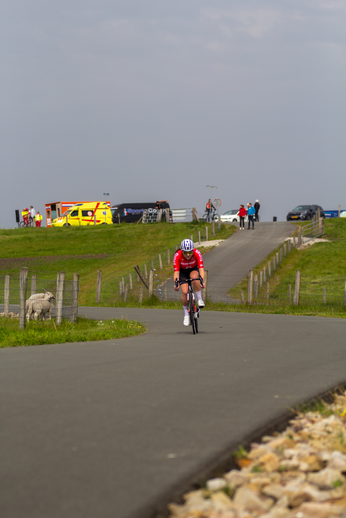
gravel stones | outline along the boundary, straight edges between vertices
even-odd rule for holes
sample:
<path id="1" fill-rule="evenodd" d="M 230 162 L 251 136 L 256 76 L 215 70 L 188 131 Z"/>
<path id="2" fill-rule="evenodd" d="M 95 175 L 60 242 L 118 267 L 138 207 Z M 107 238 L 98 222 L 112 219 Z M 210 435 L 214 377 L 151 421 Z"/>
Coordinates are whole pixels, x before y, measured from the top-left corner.
<path id="1" fill-rule="evenodd" d="M 334 403 L 330 405 L 322 404 L 322 413 L 312 412 L 302 413 L 290 422 L 290 426 L 282 433 L 271 436 L 265 436 L 260 444 L 253 444 L 248 454 L 242 449 L 237 458 L 237 463 L 241 469 L 234 469 L 218 478 L 207 481 L 205 488 L 184 495 L 184 505 L 169 504 L 170 518 L 346 518 L 346 393 L 334 395 Z"/>

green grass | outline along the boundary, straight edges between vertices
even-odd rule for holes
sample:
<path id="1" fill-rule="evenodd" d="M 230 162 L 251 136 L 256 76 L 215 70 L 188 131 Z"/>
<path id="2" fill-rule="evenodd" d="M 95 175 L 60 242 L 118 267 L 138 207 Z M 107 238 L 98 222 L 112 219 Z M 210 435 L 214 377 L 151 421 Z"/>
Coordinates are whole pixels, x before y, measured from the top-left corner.
<path id="1" fill-rule="evenodd" d="M 24 266 L 29 267 L 29 275 L 37 274 L 39 279 L 50 280 L 56 279 L 57 272 L 64 271 L 67 279 L 72 279 L 73 273 L 79 273 L 80 280 L 79 305 L 91 305 L 95 303 L 97 269 L 102 271 L 102 287 L 107 290 L 107 285 L 116 279 L 134 272 L 133 266 L 148 263 L 153 258 L 157 259 L 159 253 L 165 254 L 167 249 L 171 249 L 171 261 L 176 245 L 183 239 L 192 235 L 194 240 L 198 240 L 198 231 L 205 235 L 206 223 L 193 222 L 189 223 L 169 224 L 164 222 L 153 224 L 125 224 L 111 226 L 46 228 L 31 228 L 8 230 L 0 230 L 0 275 L 8 274 L 18 277 L 20 268 Z M 233 225 L 222 225 L 215 239 L 227 238 L 237 230 Z M 208 224 L 209 239 L 212 239 L 212 225 Z"/>
<path id="2" fill-rule="evenodd" d="M 99 321 L 88 319 L 78 318 L 76 324 L 64 319 L 61 325 L 57 327 L 54 320 L 43 322 L 38 322 L 30 321 L 23 330 L 14 329 L 12 325 L 0 327 L 0 348 L 33 345 L 51 344 L 71 342 L 77 342 L 107 340 L 135 336 L 143 333 L 147 330 L 144 325 L 135 321 L 114 319 L 113 320 Z"/>
<path id="3" fill-rule="evenodd" d="M 346 219 L 325 219 L 325 234 L 321 237 L 329 242 L 318 242 L 304 249 L 293 249 L 280 264 L 269 280 L 269 304 L 262 308 L 261 303 L 266 303 L 266 284 L 259 291 L 259 296 L 256 303 L 252 308 L 246 305 L 236 310 L 265 313 L 296 314 L 346 317 L 346 309 L 343 303 L 345 290 L 346 270 Z M 294 290 L 296 269 L 301 271 L 301 281 L 300 306 L 296 307 L 289 303 L 288 294 L 288 288 L 291 284 L 292 298 Z M 241 301 L 241 290 L 247 298 L 248 281 L 246 277 L 239 285 L 229 291 L 229 295 Z M 282 246 L 276 248 L 268 257 L 254 268 L 254 275 L 259 274 L 273 259 Z M 325 289 L 326 297 L 326 303 L 323 302 L 323 289 Z"/>

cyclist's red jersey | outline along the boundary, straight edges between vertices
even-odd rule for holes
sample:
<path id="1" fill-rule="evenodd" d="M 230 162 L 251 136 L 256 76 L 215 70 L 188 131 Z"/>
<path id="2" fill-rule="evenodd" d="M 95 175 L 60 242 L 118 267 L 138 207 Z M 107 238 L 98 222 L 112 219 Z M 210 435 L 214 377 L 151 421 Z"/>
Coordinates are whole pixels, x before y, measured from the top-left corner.
<path id="1" fill-rule="evenodd" d="M 174 256 L 173 263 L 174 267 L 174 271 L 179 271 L 182 269 L 188 269 L 197 267 L 200 268 L 204 268 L 202 255 L 198 249 L 194 249 L 193 254 L 189 260 L 185 258 L 182 251 L 178 250 Z"/>

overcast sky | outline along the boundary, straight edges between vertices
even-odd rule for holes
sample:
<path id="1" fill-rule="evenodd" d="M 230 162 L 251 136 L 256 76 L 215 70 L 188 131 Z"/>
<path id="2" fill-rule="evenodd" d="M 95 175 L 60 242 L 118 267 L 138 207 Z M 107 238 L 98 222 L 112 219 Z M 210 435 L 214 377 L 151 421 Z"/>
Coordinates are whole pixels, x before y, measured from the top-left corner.
<path id="1" fill-rule="evenodd" d="M 215 185 L 212 195 L 222 200 L 221 213 L 259 198 L 263 220 L 284 220 L 288 211 L 300 203 L 317 203 L 328 209 L 346 206 L 346 5 L 345 0 L 122 0 L 0 0 L 1 111 L 0 116 L 1 170 L 0 227 L 15 227 L 15 210 L 31 205 L 43 213 L 45 202 L 104 199 L 103 192 L 109 192 L 112 205 L 123 202 L 168 200 L 172 208 L 195 207 L 201 215 L 211 191 L 205 185 Z"/>

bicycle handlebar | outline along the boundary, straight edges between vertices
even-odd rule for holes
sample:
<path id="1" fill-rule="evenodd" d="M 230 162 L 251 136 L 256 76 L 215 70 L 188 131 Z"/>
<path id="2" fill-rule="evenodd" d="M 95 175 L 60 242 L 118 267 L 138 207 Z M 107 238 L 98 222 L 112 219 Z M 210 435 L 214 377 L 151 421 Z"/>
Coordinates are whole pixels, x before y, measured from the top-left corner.
<path id="1" fill-rule="evenodd" d="M 186 279 L 183 281 L 177 280 L 175 281 L 175 285 L 177 288 L 179 284 L 180 285 L 186 283 L 190 284 L 195 281 L 198 280 L 199 280 L 202 286 L 204 286 L 204 282 L 200 275 L 198 278 L 192 279 Z"/>

